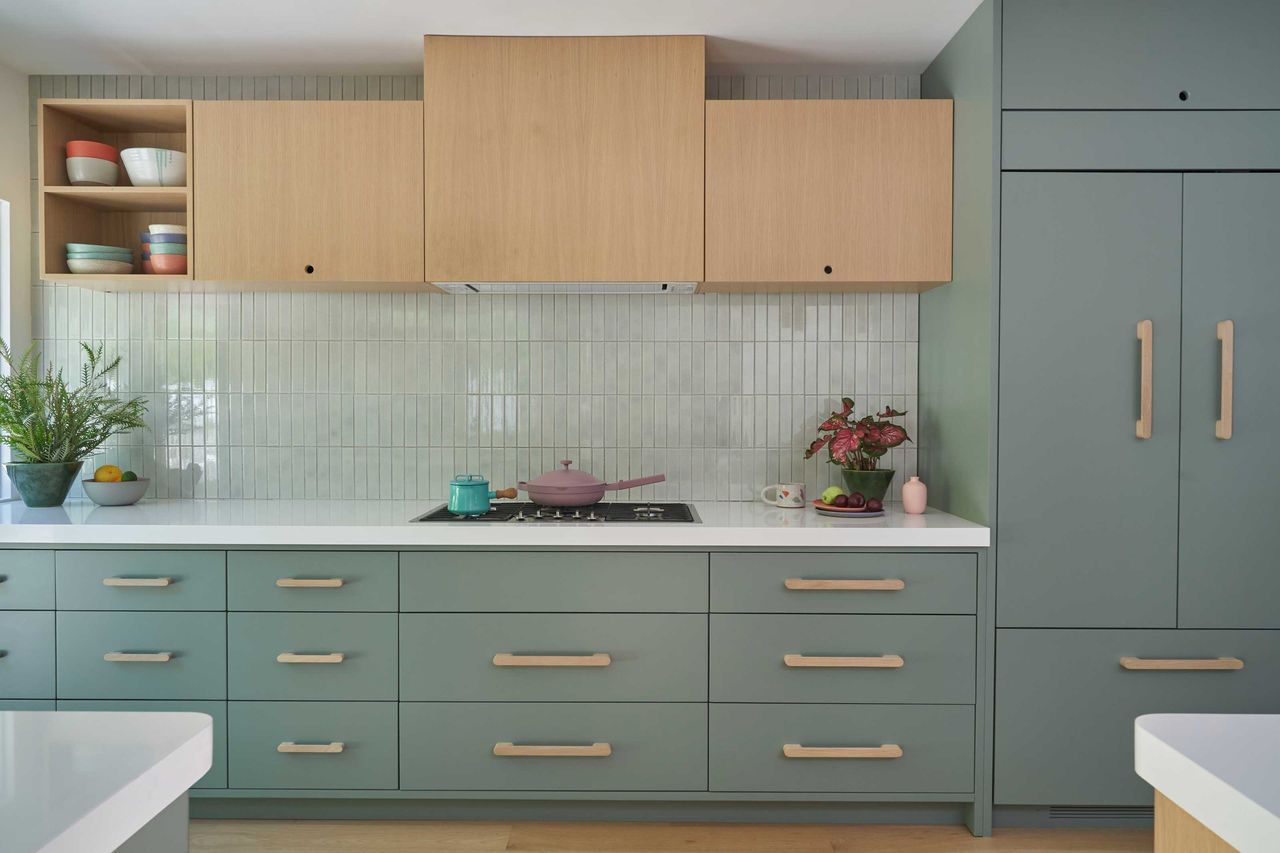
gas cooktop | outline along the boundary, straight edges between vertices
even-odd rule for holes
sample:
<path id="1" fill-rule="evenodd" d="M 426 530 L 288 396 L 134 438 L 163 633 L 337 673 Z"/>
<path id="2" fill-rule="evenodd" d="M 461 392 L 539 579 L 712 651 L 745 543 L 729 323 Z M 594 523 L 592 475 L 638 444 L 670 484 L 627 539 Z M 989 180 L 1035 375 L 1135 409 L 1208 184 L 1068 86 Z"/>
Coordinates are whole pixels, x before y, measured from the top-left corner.
<path id="1" fill-rule="evenodd" d="M 544 507 L 531 502 L 494 501 L 489 512 L 481 516 L 461 517 L 453 515 L 444 505 L 412 520 L 416 522 L 450 522 L 483 523 L 494 522 L 529 523 L 670 522 L 701 523 L 691 504 L 683 503 L 661 502 L 603 502 L 581 507 Z"/>

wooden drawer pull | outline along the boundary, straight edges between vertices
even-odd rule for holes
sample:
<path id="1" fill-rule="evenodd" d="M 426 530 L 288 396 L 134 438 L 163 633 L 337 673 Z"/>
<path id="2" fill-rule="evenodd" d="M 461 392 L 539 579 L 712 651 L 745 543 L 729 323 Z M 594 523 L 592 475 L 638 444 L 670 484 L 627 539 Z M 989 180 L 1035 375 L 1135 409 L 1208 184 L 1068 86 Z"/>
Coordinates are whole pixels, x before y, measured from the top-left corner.
<path id="1" fill-rule="evenodd" d="M 1220 415 L 1215 424 L 1215 437 L 1221 440 L 1232 439 L 1233 401 L 1234 346 L 1234 321 L 1224 320 L 1217 323 L 1217 338 L 1221 342 L 1220 371 Z"/>
<path id="2" fill-rule="evenodd" d="M 878 747 L 806 747 L 799 744 L 784 744 L 783 749 L 784 756 L 789 759 L 897 759 L 903 756 L 903 749 L 897 744 L 885 744 Z"/>
<path id="3" fill-rule="evenodd" d="M 856 591 L 898 591 L 905 588 L 905 582 L 900 579 L 818 579 L 788 578 L 783 582 L 786 589 L 796 591 L 826 591 L 833 590 Z"/>
<path id="4" fill-rule="evenodd" d="M 877 656 L 814 656 L 799 654 L 786 654 L 783 659 L 786 666 L 793 668 L 902 668 L 905 662 L 901 655 L 892 654 Z"/>
<path id="5" fill-rule="evenodd" d="M 1145 440 L 1152 438 L 1153 380 L 1153 324 L 1151 320 L 1143 320 L 1138 322 L 1136 330 L 1137 338 L 1140 342 L 1140 376 L 1139 409 L 1140 416 L 1136 424 L 1136 438 Z"/>
<path id="6" fill-rule="evenodd" d="M 130 577 L 107 577 L 102 580 L 103 585 L 110 587 L 166 587 L 175 583 L 171 577 L 140 578 Z"/>
<path id="7" fill-rule="evenodd" d="M 493 755 L 504 757 L 609 757 L 612 753 L 611 743 L 597 742 L 590 745 L 519 745 L 509 742 L 501 742 L 494 745 Z"/>
<path id="8" fill-rule="evenodd" d="M 507 653 L 500 653 L 493 656 L 492 660 L 493 666 L 506 667 L 605 667 L 611 665 L 611 655 L 607 653 L 596 653 L 584 655 L 526 655 Z"/>
<path id="9" fill-rule="evenodd" d="M 282 753 L 309 754 L 338 754 L 343 752 L 346 744 L 342 742 L 318 743 L 307 743 L 281 742 L 277 747 L 277 752 Z"/>
<path id="10" fill-rule="evenodd" d="M 282 588 L 338 588 L 344 586 L 344 578 L 281 578 L 276 580 L 276 586 Z"/>
<path id="11" fill-rule="evenodd" d="M 1233 657 L 1225 657 L 1205 659 L 1148 659 L 1126 656 L 1120 658 L 1120 665 L 1127 670 L 1201 671 L 1208 670 L 1240 670 L 1244 668 L 1243 660 Z"/>
<path id="12" fill-rule="evenodd" d="M 290 664 L 341 664 L 345 658 L 345 653 L 308 654 L 282 653 L 276 656 L 276 662 Z"/>
<path id="13" fill-rule="evenodd" d="M 158 662 L 170 662 L 174 656 L 174 652 L 136 653 L 113 652 L 104 654 L 103 659 L 108 662 L 141 662 L 145 663 Z"/>

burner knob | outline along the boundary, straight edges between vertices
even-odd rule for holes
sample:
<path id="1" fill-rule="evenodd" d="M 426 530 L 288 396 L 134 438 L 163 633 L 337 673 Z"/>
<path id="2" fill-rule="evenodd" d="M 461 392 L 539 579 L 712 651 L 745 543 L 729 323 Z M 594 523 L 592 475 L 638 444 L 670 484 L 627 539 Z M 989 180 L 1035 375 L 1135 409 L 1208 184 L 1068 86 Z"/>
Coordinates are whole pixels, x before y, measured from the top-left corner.
<path id="1" fill-rule="evenodd" d="M 557 509 L 555 512 L 554 517 L 556 519 L 561 519 L 564 517 L 561 510 Z"/>
<path id="2" fill-rule="evenodd" d="M 572 517 L 574 519 L 580 519 L 583 517 L 582 516 L 580 512 L 581 511 L 575 510 Z"/>

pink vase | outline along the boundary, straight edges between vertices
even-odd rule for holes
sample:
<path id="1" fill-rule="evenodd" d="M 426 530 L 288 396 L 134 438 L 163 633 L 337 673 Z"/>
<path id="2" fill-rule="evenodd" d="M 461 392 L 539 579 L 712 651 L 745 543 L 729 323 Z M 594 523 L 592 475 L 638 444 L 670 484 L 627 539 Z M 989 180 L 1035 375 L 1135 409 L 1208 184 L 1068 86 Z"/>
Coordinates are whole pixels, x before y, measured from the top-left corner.
<path id="1" fill-rule="evenodd" d="M 913 476 L 903 485 L 901 497 L 904 512 L 908 514 L 924 514 L 927 504 L 927 487 L 917 476 Z"/>

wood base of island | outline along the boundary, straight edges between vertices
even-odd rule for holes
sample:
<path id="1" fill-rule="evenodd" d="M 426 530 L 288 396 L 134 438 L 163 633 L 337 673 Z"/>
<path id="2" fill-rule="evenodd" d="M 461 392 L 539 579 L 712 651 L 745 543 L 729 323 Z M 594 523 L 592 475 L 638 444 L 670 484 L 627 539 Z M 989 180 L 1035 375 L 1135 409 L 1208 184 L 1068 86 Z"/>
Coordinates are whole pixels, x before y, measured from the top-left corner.
<path id="1" fill-rule="evenodd" d="M 1221 839 L 1218 835 L 1158 791 L 1155 793 L 1154 836 L 1154 853 L 1235 853 L 1236 849 Z"/>

